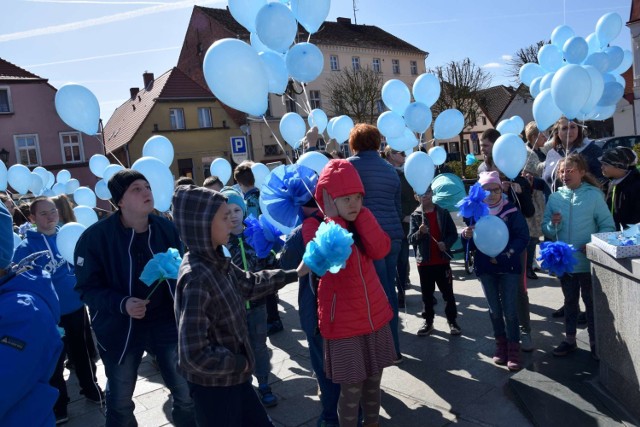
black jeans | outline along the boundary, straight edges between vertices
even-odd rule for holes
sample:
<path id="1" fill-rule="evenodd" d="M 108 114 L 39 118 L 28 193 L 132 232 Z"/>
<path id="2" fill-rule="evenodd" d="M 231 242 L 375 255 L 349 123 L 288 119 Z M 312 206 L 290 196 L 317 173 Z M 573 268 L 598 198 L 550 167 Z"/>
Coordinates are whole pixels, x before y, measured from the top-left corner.
<path id="1" fill-rule="evenodd" d="M 457 316 L 457 312 L 456 303 L 453 291 L 452 276 L 452 272 L 449 263 L 445 264 L 428 266 L 418 266 L 423 304 L 423 310 L 422 317 L 429 323 L 433 323 L 434 318 L 433 299 L 436 283 L 446 303 L 445 310 L 445 314 L 449 323 L 454 322 Z"/>
<path id="2" fill-rule="evenodd" d="M 59 326 L 63 328 L 65 332 L 63 339 L 65 345 L 60 357 L 53 375 L 50 380 L 50 384 L 59 390 L 59 397 L 54 408 L 59 409 L 66 407 L 68 401 L 68 397 L 66 385 L 64 378 L 64 363 L 67 352 L 75 365 L 74 371 L 79 383 L 82 392 L 87 396 L 95 398 L 100 396 L 100 392 L 99 387 L 96 382 L 96 366 L 91 357 L 95 352 L 95 346 L 90 331 L 89 318 L 83 305 L 79 310 L 62 316 L 60 322 Z"/>
<path id="3" fill-rule="evenodd" d="M 196 424 L 200 427 L 214 426 L 219 427 L 274 427 L 250 382 L 248 381 L 239 385 L 212 387 L 203 386 L 188 382 L 192 398 L 195 405 Z"/>
<path id="4" fill-rule="evenodd" d="M 560 279 L 564 297 L 565 319 L 565 327 L 566 335 L 575 337 L 577 328 L 577 319 L 579 312 L 579 299 L 581 295 L 586 308 L 587 324 L 589 338 L 591 343 L 595 342 L 595 331 L 594 312 L 591 276 L 590 272 L 580 273 L 564 274 Z"/>

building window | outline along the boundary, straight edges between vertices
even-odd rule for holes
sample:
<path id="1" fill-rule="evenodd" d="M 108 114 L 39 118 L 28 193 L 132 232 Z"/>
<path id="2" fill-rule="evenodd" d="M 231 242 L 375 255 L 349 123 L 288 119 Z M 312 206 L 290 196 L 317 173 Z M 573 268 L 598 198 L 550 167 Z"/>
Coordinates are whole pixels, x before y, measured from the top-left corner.
<path id="1" fill-rule="evenodd" d="M 170 115 L 170 125 L 171 129 L 185 129 L 184 110 L 180 108 L 176 109 L 169 109 Z"/>
<path id="2" fill-rule="evenodd" d="M 41 162 L 39 149 L 38 134 L 30 134 L 28 135 L 15 135 L 14 140 L 17 156 L 18 163 L 27 166 L 38 166 Z"/>
<path id="3" fill-rule="evenodd" d="M 267 156 L 277 156 L 282 154 L 281 150 L 277 144 L 273 144 L 269 145 L 264 145 L 264 155 Z"/>
<path id="4" fill-rule="evenodd" d="M 77 132 L 65 132 L 60 134 L 61 147 L 62 153 L 63 163 L 78 163 L 84 161 L 84 157 L 82 139 L 81 134 Z"/>
<path id="5" fill-rule="evenodd" d="M 482 125 L 487 125 L 487 118 L 483 116 L 481 117 L 482 123 Z"/>
<path id="6" fill-rule="evenodd" d="M 392 59 L 392 70 L 393 74 L 400 74 L 400 67 L 399 60 L 397 59 Z"/>
<path id="7" fill-rule="evenodd" d="M 5 113 L 9 113 L 13 112 L 11 100 L 10 91 L 8 87 L 3 87 L 5 88 L 0 88 L 0 114 Z"/>
<path id="8" fill-rule="evenodd" d="M 372 62 L 374 72 L 379 73 L 381 72 L 381 62 L 380 58 L 373 58 L 373 64 Z"/>
<path id="9" fill-rule="evenodd" d="M 352 66 L 353 70 L 357 71 L 360 70 L 360 58 L 356 56 L 352 57 Z"/>
<path id="10" fill-rule="evenodd" d="M 417 62 L 415 61 L 410 61 L 410 69 L 411 75 L 417 75 L 418 73 L 418 69 Z"/>
<path id="11" fill-rule="evenodd" d="M 337 55 L 330 55 L 330 69 L 333 71 L 339 71 L 339 60 Z"/>
<path id="12" fill-rule="evenodd" d="M 321 101 L 321 94 L 319 90 L 313 90 L 309 91 L 309 98 L 310 104 L 312 109 L 320 109 L 322 108 Z"/>
<path id="13" fill-rule="evenodd" d="M 202 128 L 209 128 L 213 127 L 212 120 L 211 109 L 207 107 L 199 107 L 198 110 L 198 115 L 199 127 Z"/>
<path id="14" fill-rule="evenodd" d="M 287 112 L 297 112 L 297 108 L 296 95 L 292 94 L 286 97 L 286 106 Z"/>

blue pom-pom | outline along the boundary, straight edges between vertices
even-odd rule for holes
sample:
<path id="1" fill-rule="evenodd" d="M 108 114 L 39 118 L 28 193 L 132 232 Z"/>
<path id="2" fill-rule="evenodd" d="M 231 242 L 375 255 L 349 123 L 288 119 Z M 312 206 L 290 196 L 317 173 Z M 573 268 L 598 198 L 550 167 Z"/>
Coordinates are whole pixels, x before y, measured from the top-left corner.
<path id="1" fill-rule="evenodd" d="M 154 282 L 169 279 L 177 279 L 180 265 L 182 261 L 178 250 L 174 248 L 170 248 L 166 251 L 168 252 L 155 254 L 146 264 L 139 278 L 144 283 L 148 286 L 151 286 Z"/>
<path id="2" fill-rule="evenodd" d="M 257 220 L 252 214 L 243 221 L 246 226 L 243 235 L 249 244 L 255 251 L 258 258 L 262 259 L 267 258 L 275 246 L 275 250 L 279 249 L 281 232 L 277 229 L 262 215 Z"/>
<path id="3" fill-rule="evenodd" d="M 540 248 L 541 248 L 540 255 L 537 259 L 542 261 L 541 267 L 545 269 L 559 277 L 567 273 L 572 273 L 577 262 L 573 255 L 576 250 L 573 246 L 561 241 L 555 242 L 545 242 L 541 243 Z"/>
<path id="4" fill-rule="evenodd" d="M 304 263 L 318 276 L 323 276 L 328 270 L 332 273 L 336 273 L 345 266 L 347 260 L 351 254 L 351 247 L 353 243 L 352 233 L 350 233 L 345 229 L 333 222 L 321 223 L 314 238 L 306 247 L 303 257 Z"/>
<path id="5" fill-rule="evenodd" d="M 471 153 L 466 155 L 466 163 L 465 161 L 466 166 L 471 166 L 475 164 L 478 161 L 474 154 Z"/>
<path id="6" fill-rule="evenodd" d="M 484 201 L 485 198 L 489 196 L 489 192 L 483 189 L 479 183 L 475 183 L 469 190 L 469 195 L 464 198 L 455 205 L 460 209 L 458 215 L 467 218 L 473 218 L 475 223 L 482 217 L 489 214 L 489 207 Z"/>

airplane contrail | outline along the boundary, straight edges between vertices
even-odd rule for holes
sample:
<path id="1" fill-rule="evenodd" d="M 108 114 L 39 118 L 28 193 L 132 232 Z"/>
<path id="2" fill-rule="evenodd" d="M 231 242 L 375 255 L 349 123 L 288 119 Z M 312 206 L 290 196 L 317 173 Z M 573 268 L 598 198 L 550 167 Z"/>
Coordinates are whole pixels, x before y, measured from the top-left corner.
<path id="1" fill-rule="evenodd" d="M 183 46 L 172 46 L 170 47 L 158 48 L 143 50 L 124 52 L 96 56 L 92 56 L 83 58 L 78 58 L 53 62 L 36 64 L 26 65 L 23 67 L 28 69 L 33 68 L 72 63 L 83 62 L 102 59 L 133 55 L 147 53 L 159 52 L 179 49 Z"/>

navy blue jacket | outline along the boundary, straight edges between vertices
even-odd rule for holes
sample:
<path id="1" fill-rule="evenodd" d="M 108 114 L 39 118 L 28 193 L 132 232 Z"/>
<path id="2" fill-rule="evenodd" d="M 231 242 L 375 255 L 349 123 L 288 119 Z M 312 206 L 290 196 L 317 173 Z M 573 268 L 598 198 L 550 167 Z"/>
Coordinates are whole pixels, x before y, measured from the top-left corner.
<path id="1" fill-rule="evenodd" d="M 135 337 L 136 330 L 143 327 L 143 320 L 134 320 L 127 313 L 125 307 L 127 299 L 133 296 L 144 299 L 145 295 L 134 295 L 135 282 L 139 277 L 132 277 L 134 269 L 133 260 L 136 255 L 129 252 L 136 232 L 132 229 L 124 227 L 121 221 L 121 213 L 118 211 L 109 217 L 90 226 L 81 236 L 76 246 L 74 256 L 76 263 L 77 290 L 90 310 L 93 328 L 103 357 L 110 356 L 120 363 L 127 350 L 137 343 L 131 343 L 131 336 Z M 172 222 L 159 216 L 149 215 L 149 249 L 154 254 L 165 252 L 170 248 L 177 248 L 182 254 L 182 245 L 176 228 Z M 172 302 L 159 308 L 163 327 L 163 331 L 156 331 L 168 342 L 177 342 L 177 329 Z M 161 286 L 168 286 L 172 297 L 175 296 L 175 280 L 168 280 Z M 162 290 L 158 289 L 154 295 Z"/>
<path id="2" fill-rule="evenodd" d="M 373 150 L 362 151 L 348 159 L 357 170 L 365 189 L 364 204 L 373 214 L 379 224 L 392 240 L 401 240 L 406 238 L 401 222 L 402 217 L 401 198 L 401 183 L 397 172 L 392 165 L 380 157 L 377 151 Z"/>

